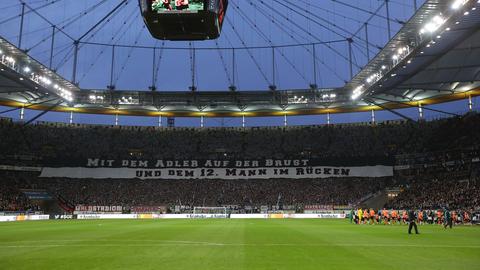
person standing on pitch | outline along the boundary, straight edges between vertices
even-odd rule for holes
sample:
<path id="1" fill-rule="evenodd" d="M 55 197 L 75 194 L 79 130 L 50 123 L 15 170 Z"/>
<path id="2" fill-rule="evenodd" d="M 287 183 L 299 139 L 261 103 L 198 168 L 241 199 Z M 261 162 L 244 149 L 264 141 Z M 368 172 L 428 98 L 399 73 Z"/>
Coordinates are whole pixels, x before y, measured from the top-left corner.
<path id="1" fill-rule="evenodd" d="M 357 212 L 358 218 L 358 224 L 361 224 L 363 221 L 363 212 L 361 208 L 359 208 Z"/>
<path id="2" fill-rule="evenodd" d="M 408 233 L 411 234 L 412 227 L 413 229 L 414 227 L 416 235 L 417 234 L 419 234 L 416 222 L 416 215 L 414 211 L 413 210 L 409 210 L 408 215 L 409 226 Z"/>
<path id="3" fill-rule="evenodd" d="M 451 230 L 453 225 L 451 213 L 449 210 L 445 208 L 444 213 L 444 228 L 450 227 Z"/>

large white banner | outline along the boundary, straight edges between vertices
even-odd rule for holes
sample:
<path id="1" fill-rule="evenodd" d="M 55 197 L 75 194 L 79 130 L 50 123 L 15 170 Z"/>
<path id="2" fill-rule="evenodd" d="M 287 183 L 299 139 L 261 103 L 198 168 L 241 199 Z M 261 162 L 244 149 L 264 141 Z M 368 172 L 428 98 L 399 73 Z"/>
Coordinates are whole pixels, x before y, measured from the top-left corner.
<path id="1" fill-rule="evenodd" d="M 284 179 L 324 178 L 341 177 L 384 177 L 393 176 L 393 166 L 387 166 L 379 165 L 377 166 L 347 167 L 325 167 L 321 166 L 309 167 L 270 167 L 248 168 L 175 168 L 153 169 L 123 168 L 101 168 L 69 167 L 53 168 L 47 167 L 43 168 L 40 177 L 51 178 L 71 178 L 80 179 L 84 178 L 93 179 L 190 179 L 273 179 L 277 178 Z"/>

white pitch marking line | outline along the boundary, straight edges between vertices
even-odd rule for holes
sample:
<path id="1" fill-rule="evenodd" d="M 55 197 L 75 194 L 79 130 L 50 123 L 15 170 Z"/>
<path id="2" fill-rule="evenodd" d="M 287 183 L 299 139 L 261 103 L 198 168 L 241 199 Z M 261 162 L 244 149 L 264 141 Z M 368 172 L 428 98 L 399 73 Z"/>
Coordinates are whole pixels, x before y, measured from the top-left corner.
<path id="1" fill-rule="evenodd" d="M 0 248 L 37 248 L 60 247 L 150 247 L 173 246 L 253 246 L 251 247 L 285 246 L 289 247 L 294 246 L 300 247 L 304 246 L 319 247 L 402 247 L 425 248 L 459 248 L 480 249 L 480 246 L 472 245 L 421 245 L 409 244 L 401 245 L 379 244 L 302 244 L 275 243 L 267 244 L 251 244 L 219 243 L 202 242 L 180 241 L 161 241 L 157 241 L 158 244 L 106 244 L 48 244 L 39 245 L 37 244 L 31 245 L 0 245 Z M 154 240 L 144 242 L 156 242 Z M 18 241 L 16 242 L 9 242 L 12 243 L 19 243 Z M 126 241 L 116 241 L 119 242 L 128 242 Z M 127 241 L 131 243 L 136 241 Z M 27 242 L 26 240 L 21 242 Z"/>
<path id="2" fill-rule="evenodd" d="M 96 239 L 92 240 L 88 239 L 77 240 L 73 239 L 62 239 L 56 240 L 52 239 L 50 240 L 30 240 L 10 241 L 2 242 L 5 243 L 13 243 L 17 244 L 28 243 L 56 243 L 83 242 L 118 242 L 133 243 L 137 242 L 160 243 L 166 243 L 177 244 L 190 245 L 188 244 L 195 245 L 227 245 L 223 243 L 208 242 L 192 241 L 168 240 L 156 240 L 148 239 L 128 240 L 116 239 L 112 240 L 104 239 Z"/>

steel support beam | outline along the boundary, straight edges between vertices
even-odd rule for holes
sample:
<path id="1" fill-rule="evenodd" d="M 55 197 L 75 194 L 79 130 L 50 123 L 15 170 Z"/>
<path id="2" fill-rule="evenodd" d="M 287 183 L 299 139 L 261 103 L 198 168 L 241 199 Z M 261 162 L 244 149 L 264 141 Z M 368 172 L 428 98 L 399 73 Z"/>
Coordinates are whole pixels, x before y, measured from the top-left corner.
<path id="1" fill-rule="evenodd" d="M 381 104 L 376 102 L 372 99 L 365 99 L 366 101 L 371 103 L 377 106 L 394 114 L 408 121 L 415 122 L 413 119 L 407 116 L 389 108 Z"/>
<path id="2" fill-rule="evenodd" d="M 367 63 L 370 61 L 370 45 L 369 40 L 368 27 L 368 23 L 365 23 L 365 37 L 366 47 Z"/>
<path id="3" fill-rule="evenodd" d="M 447 112 L 442 110 L 425 107 L 422 107 L 422 111 L 423 109 L 427 110 L 441 113 L 453 116 L 460 116 L 459 114 L 451 113 L 452 112 Z M 382 98 L 375 97 L 375 99 L 378 99 L 383 101 L 395 103 L 403 105 L 410 107 L 417 107 L 409 104 L 409 103 L 392 100 L 390 100 Z"/>
<path id="4" fill-rule="evenodd" d="M 353 59 L 352 46 L 353 40 L 352 38 L 348 38 L 347 40 L 348 44 L 349 60 L 349 68 L 350 80 L 354 79 L 353 78 Z"/>
<path id="5" fill-rule="evenodd" d="M 21 49 L 22 43 L 23 31 L 24 25 L 25 9 L 25 5 L 26 5 L 23 1 L 22 3 L 22 8 L 21 17 L 20 26 L 19 35 L 18 48 Z"/>
<path id="6" fill-rule="evenodd" d="M 235 63 L 236 59 L 235 53 L 235 49 L 233 47 L 232 52 L 232 83 L 235 88 L 236 84 L 236 74 L 235 65 L 236 67 Z"/>
<path id="7" fill-rule="evenodd" d="M 74 54 L 73 65 L 72 78 L 72 82 L 73 84 L 77 84 L 76 80 L 77 72 L 78 53 L 79 48 L 79 44 L 76 40 L 74 43 Z"/>
<path id="8" fill-rule="evenodd" d="M 39 105 L 53 101 L 58 99 L 59 98 L 56 98 L 52 99 L 36 103 L 29 104 L 25 106 L 13 108 L 2 111 L 0 111 L 0 115 L 6 113 L 18 110 L 24 108 L 28 109 L 27 108 L 37 105 Z"/>
<path id="9" fill-rule="evenodd" d="M 317 72 L 317 68 L 316 53 L 316 48 L 315 44 L 312 44 L 313 63 L 313 75 L 315 88 L 318 88 Z"/>
<path id="10" fill-rule="evenodd" d="M 122 0 L 119 4 L 106 15 L 99 21 L 87 31 L 79 38 L 75 41 L 79 42 L 89 34 L 95 29 L 102 23 L 106 20 L 123 5 L 127 2 L 129 1 L 127 0 Z"/>
<path id="11" fill-rule="evenodd" d="M 272 48 L 272 85 L 275 86 L 276 86 L 276 74 L 275 57 L 275 48 Z"/>
<path id="12" fill-rule="evenodd" d="M 112 46 L 111 60 L 110 75 L 110 83 L 107 88 L 110 90 L 114 90 L 115 88 L 114 84 L 113 83 L 114 76 L 115 58 L 115 46 Z"/>
<path id="13" fill-rule="evenodd" d="M 156 48 L 153 48 L 152 66 L 152 83 L 150 89 L 150 90 L 154 91 L 156 90 L 156 86 L 155 84 L 156 80 L 155 75 L 156 77 Z"/>
<path id="14" fill-rule="evenodd" d="M 52 110 L 62 103 L 63 103 L 63 100 L 59 100 L 58 102 L 52 105 L 34 117 L 22 125 L 25 126 L 26 126 L 33 122 L 44 115 Z"/>
<path id="15" fill-rule="evenodd" d="M 50 50 L 49 65 L 49 69 L 52 69 L 54 53 L 55 37 L 56 29 L 56 25 L 52 26 L 52 30 L 51 45 Z"/>
<path id="16" fill-rule="evenodd" d="M 391 0 L 385 0 L 386 13 L 387 19 L 387 24 L 388 38 L 389 42 L 392 38 L 391 27 L 390 16 L 389 1 Z"/>

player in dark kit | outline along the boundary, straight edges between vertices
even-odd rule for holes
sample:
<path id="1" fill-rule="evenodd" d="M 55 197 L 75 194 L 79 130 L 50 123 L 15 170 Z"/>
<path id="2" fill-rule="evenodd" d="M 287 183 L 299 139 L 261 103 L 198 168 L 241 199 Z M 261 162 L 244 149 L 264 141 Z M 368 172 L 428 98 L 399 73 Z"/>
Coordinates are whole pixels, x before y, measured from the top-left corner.
<path id="1" fill-rule="evenodd" d="M 412 227 L 413 229 L 414 227 L 416 235 L 417 234 L 419 234 L 416 222 L 416 215 L 414 211 L 413 210 L 409 210 L 408 215 L 409 226 L 408 233 L 411 234 Z"/>
<path id="2" fill-rule="evenodd" d="M 450 227 L 450 229 L 452 229 L 453 223 L 451 213 L 448 209 L 445 209 L 444 214 L 445 217 L 444 222 L 444 228 Z"/>

